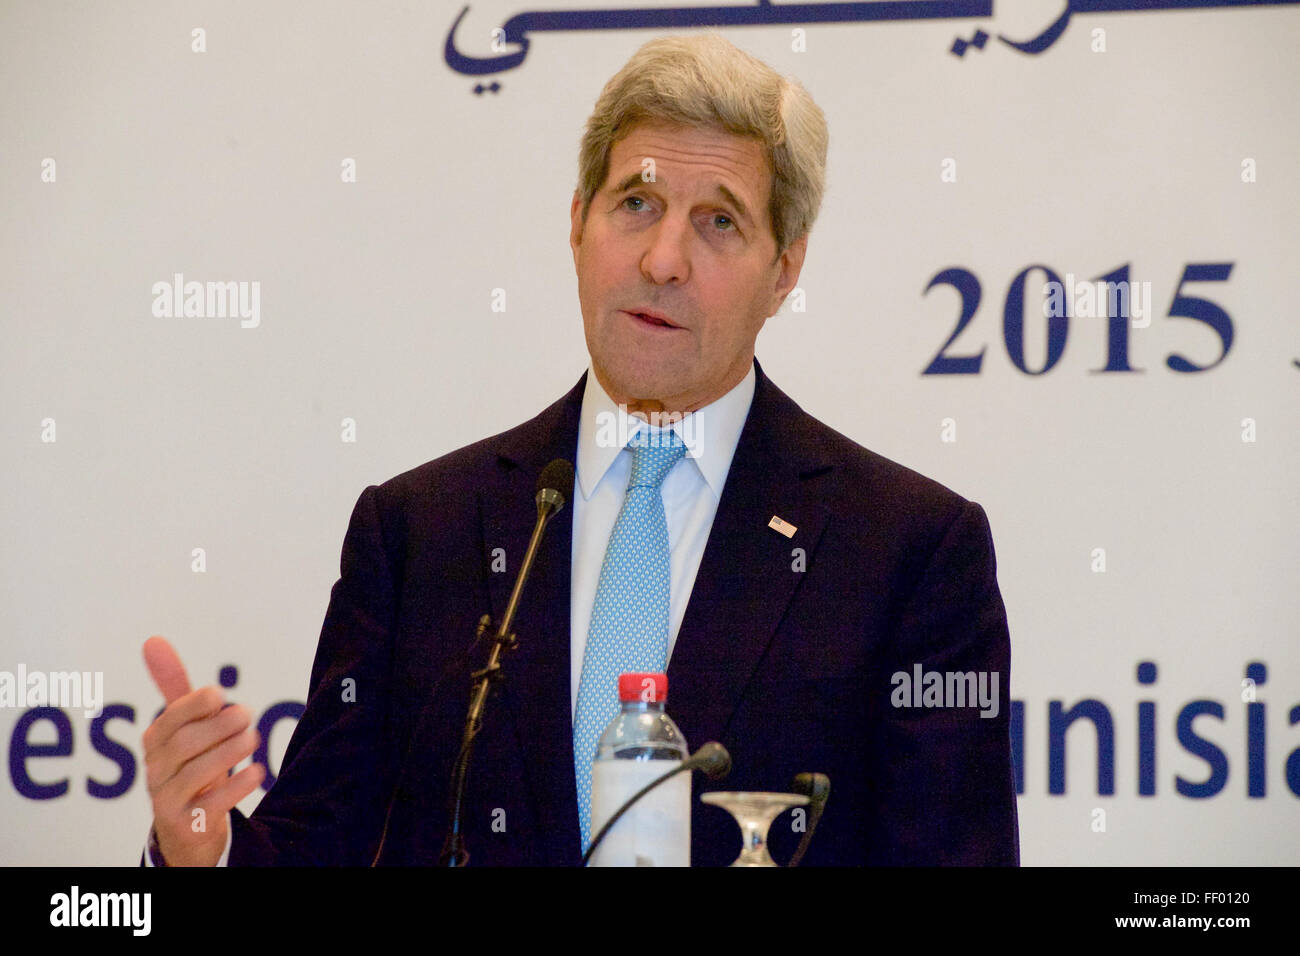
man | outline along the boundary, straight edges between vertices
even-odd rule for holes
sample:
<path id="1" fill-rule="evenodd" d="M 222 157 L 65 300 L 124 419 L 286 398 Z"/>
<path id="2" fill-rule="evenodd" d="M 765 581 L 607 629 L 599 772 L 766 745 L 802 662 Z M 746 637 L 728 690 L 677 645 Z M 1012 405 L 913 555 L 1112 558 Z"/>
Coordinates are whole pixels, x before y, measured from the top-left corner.
<path id="1" fill-rule="evenodd" d="M 551 523 L 513 628 L 520 645 L 503 658 L 504 685 L 488 709 L 468 785 L 464 831 L 471 864 L 578 864 L 590 838 L 589 791 L 593 736 L 615 710 L 611 673 L 667 667 L 668 709 L 693 747 L 717 738 L 734 757 L 727 789 L 784 790 L 796 771 L 827 772 L 834 788 L 806 864 L 1017 864 L 1018 842 L 1008 729 L 1009 640 L 987 521 L 980 506 L 859 446 L 811 418 L 769 381 L 753 357 L 757 334 L 796 284 L 824 185 L 826 122 L 805 91 L 714 35 L 652 40 L 605 87 L 584 134 L 570 233 L 591 367 L 572 391 L 529 422 L 364 490 L 353 513 L 312 673 L 310 695 L 274 785 L 248 820 L 231 808 L 262 781 L 261 767 L 225 775 L 258 744 L 243 708 L 225 708 L 215 687 L 191 692 L 178 658 L 159 637 L 145 644 L 146 660 L 169 705 L 144 736 L 160 863 L 436 863 L 448 823 L 446 786 L 458 748 L 472 665 L 462 658 L 480 614 L 500 616 L 535 519 L 534 482 L 554 457 L 577 461 L 569 512 Z M 698 866 L 730 863 L 739 835 L 725 813 L 693 801 L 692 860 Z M 901 693 L 901 681 L 934 673 L 972 679 L 970 702 Z M 772 833 L 778 859 L 799 835 L 786 823 Z M 975 684 L 994 691 L 983 710 L 973 700 Z M 195 807 L 212 825 L 194 833 Z"/>

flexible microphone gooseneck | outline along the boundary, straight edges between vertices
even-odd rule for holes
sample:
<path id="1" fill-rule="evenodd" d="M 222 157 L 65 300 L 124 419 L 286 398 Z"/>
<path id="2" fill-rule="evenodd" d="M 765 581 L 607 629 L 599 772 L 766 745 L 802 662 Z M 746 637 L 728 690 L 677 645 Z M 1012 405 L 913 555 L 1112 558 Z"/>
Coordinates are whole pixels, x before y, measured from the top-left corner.
<path id="1" fill-rule="evenodd" d="M 573 488 L 575 472 L 571 463 L 562 459 L 554 459 L 543 469 L 536 485 L 537 521 L 500 626 L 491 638 L 494 643 L 487 667 L 471 674 L 476 683 L 471 695 L 471 705 L 460 749 L 453 769 L 452 788 L 454 795 L 451 829 L 439 861 L 441 865 L 463 865 L 468 859 L 460 832 L 461 812 L 473 741 L 480 728 L 488 683 L 500 679 L 501 671 L 498 661 L 501 650 L 513 647 L 517 640 L 509 631 L 525 581 L 530 571 L 546 522 L 564 507 Z M 376 866 L 383 852 L 393 811 L 408 770 L 415 745 L 433 709 L 433 701 L 442 685 L 451 674 L 465 666 L 480 646 L 492 623 L 490 615 L 485 614 L 479 620 L 475 637 L 467 649 L 451 658 L 443 668 L 412 732 L 397 780 L 388 804 L 378 846 L 370 865 Z"/>
<path id="2" fill-rule="evenodd" d="M 517 644 L 517 638 L 510 630 L 522 592 L 537 552 L 543 532 L 549 520 L 562 509 L 573 489 L 574 471 L 572 463 L 563 459 L 553 459 L 542 471 L 536 486 L 537 520 L 511 594 L 494 637 L 486 666 L 472 674 L 475 683 L 463 733 L 461 747 L 453 771 L 451 791 L 454 795 L 449 829 L 439 860 L 439 865 L 456 867 L 468 864 L 469 854 L 465 849 L 461 827 L 462 811 L 474 741 L 482 726 L 482 719 L 487 697 L 492 685 L 501 679 L 500 656 L 503 649 L 513 649 Z"/>
<path id="3" fill-rule="evenodd" d="M 710 780 L 722 779 L 731 771 L 731 759 L 728 751 L 719 742 L 708 742 L 701 746 L 695 753 L 675 767 L 649 783 L 627 800 L 610 818 L 597 833 L 583 857 L 585 866 L 607 834 L 624 813 L 649 792 L 678 774 L 686 771 L 701 770 Z"/>

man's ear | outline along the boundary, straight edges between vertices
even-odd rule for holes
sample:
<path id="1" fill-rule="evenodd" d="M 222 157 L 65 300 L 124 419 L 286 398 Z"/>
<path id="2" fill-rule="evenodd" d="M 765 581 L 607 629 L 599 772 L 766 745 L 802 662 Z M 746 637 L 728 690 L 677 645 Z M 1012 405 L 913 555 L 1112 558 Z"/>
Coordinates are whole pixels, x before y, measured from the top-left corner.
<path id="1" fill-rule="evenodd" d="M 581 218 L 581 199 L 579 193 L 575 188 L 571 204 L 571 228 L 569 241 L 573 255 L 576 270 L 578 261 L 578 250 L 582 240 L 583 224 Z"/>
<path id="2" fill-rule="evenodd" d="M 806 255 L 808 236 L 805 234 L 790 244 L 779 258 L 779 269 L 773 295 L 771 315 L 776 314 L 787 297 L 797 284 Z"/>

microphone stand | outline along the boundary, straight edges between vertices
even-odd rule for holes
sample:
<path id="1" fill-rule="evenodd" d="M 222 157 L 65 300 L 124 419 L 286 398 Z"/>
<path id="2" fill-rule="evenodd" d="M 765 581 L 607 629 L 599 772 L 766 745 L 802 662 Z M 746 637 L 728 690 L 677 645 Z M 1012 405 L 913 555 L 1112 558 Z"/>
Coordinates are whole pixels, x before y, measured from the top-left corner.
<path id="1" fill-rule="evenodd" d="M 449 831 L 438 860 L 438 866 L 460 867 L 467 865 L 469 858 L 461 831 L 463 803 L 475 739 L 480 731 L 487 697 L 492 687 L 500 682 L 503 675 L 499 661 L 503 651 L 514 649 L 518 644 L 517 636 L 510 632 L 522 591 L 538 549 L 544 529 L 549 520 L 564 504 L 563 496 L 551 488 L 543 488 L 537 495 L 538 518 L 505 611 L 493 637 L 486 666 L 472 673 L 473 688 L 459 753 L 453 771 L 451 791 L 454 795 Z M 478 624 L 475 641 L 479 640 L 491 623 L 490 615 L 483 615 Z"/>

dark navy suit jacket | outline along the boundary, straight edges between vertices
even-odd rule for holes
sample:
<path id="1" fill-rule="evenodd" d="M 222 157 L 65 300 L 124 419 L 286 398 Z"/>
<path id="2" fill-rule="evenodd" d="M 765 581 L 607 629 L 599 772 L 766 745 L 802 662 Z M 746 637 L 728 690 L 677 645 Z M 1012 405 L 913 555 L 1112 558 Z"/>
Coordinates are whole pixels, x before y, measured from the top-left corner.
<path id="1" fill-rule="evenodd" d="M 941 485 L 856 444 L 806 414 L 758 369 L 755 391 L 668 667 L 668 709 L 691 746 L 720 740 L 733 755 L 734 771 L 721 783 L 694 781 L 692 864 L 727 865 L 739 851 L 739 831 L 725 811 L 697 802 L 703 789 L 788 790 L 794 773 L 820 770 L 831 777 L 831 798 L 804 864 L 1018 864 L 1018 833 L 1009 736 L 1009 634 L 984 510 Z M 469 679 L 454 660 L 468 647 L 481 614 L 501 615 L 534 523 L 536 478 L 549 460 L 575 457 L 585 376 L 566 396 L 523 425 L 446 455 L 362 492 L 352 515 L 311 675 L 309 697 L 274 784 L 249 819 L 236 812 L 230 864 L 369 864 L 382 842 L 382 864 L 435 864 L 447 827 L 447 787 L 468 703 Z M 570 601 L 572 507 L 551 521 L 515 621 L 520 646 L 504 657 L 504 686 L 489 702 L 468 785 L 465 837 L 471 865 L 578 865 L 580 856 L 571 734 Z M 999 673 L 998 713 L 982 718 L 977 707 L 894 707 L 892 674 L 922 670 Z M 783 862 L 800 836 L 789 812 L 772 828 L 773 855 Z M 774 515 L 797 527 L 790 539 L 767 526 Z M 497 548 L 505 554 L 505 572 L 492 569 Z"/>

